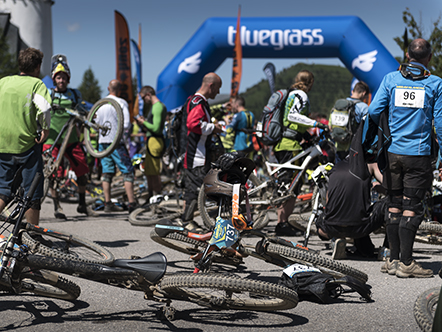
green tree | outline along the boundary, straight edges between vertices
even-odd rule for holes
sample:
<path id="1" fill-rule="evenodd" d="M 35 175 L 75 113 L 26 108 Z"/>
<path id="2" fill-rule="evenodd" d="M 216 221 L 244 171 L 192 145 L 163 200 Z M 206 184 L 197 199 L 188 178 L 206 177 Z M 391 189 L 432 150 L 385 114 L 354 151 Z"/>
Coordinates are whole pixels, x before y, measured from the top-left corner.
<path id="1" fill-rule="evenodd" d="M 442 33 L 441 16 L 434 22 L 432 24 L 432 30 L 429 36 L 425 34 L 425 28 L 421 22 L 417 22 L 414 17 L 411 13 L 409 8 L 407 7 L 405 11 L 403 11 L 403 20 L 406 25 L 408 32 L 408 36 L 407 40 L 404 44 L 404 36 L 394 38 L 395 41 L 404 52 L 408 51 L 405 49 L 409 43 L 413 40 L 417 38 L 422 38 L 426 39 L 430 43 L 432 47 L 433 55 L 428 67 L 432 74 L 442 77 Z M 399 60 L 402 62 L 403 58 Z"/>
<path id="2" fill-rule="evenodd" d="M 81 92 L 83 100 L 87 101 L 91 103 L 94 103 L 100 99 L 101 99 L 102 90 L 101 89 L 98 81 L 95 77 L 95 76 L 90 66 L 85 72 L 83 75 L 82 82 L 78 89 Z"/>
<path id="3" fill-rule="evenodd" d="M 3 34 L 3 30 L 0 29 L 0 78 L 14 74 L 18 74 L 19 72 L 18 63 L 16 57 L 9 52 L 9 47 L 5 37 Z"/>

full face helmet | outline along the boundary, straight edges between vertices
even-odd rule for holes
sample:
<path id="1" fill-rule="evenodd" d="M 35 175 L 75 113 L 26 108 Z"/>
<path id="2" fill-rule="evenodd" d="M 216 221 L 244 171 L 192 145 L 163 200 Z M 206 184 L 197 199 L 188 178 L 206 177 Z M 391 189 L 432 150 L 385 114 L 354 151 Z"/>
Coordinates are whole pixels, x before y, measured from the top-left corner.
<path id="1" fill-rule="evenodd" d="M 246 191 L 245 185 L 249 176 L 255 167 L 255 165 L 253 161 L 247 158 L 241 158 L 236 160 L 230 169 L 226 170 L 222 170 L 217 168 L 212 168 L 207 174 L 203 182 L 204 190 L 207 197 L 213 200 L 218 200 L 221 198 L 232 198 L 233 192 L 233 184 L 241 184 L 240 195 L 240 202 L 244 197 L 245 199 Z"/>
<path id="2" fill-rule="evenodd" d="M 67 60 L 66 56 L 62 54 L 57 54 L 51 57 L 51 74 L 53 81 L 57 73 L 62 72 L 63 72 L 67 75 L 69 80 L 70 80 L 71 75 L 69 66 Z"/>

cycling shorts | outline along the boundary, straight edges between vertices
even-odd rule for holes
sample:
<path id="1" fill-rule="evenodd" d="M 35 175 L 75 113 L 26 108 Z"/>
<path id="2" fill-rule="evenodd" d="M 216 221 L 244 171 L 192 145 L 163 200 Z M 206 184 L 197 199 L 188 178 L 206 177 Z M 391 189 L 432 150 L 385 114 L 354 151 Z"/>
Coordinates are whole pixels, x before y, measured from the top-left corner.
<path id="1" fill-rule="evenodd" d="M 75 142 L 68 145 L 64 155 L 68 160 L 71 168 L 75 173 L 78 178 L 83 175 L 89 173 L 89 168 L 87 164 L 86 157 L 83 149 L 79 142 Z M 57 171 L 57 177 L 64 177 L 64 169 L 63 165 L 60 165 Z M 52 151 L 52 157 L 57 158 L 60 146 L 56 145 Z M 52 144 L 43 144 L 43 151 L 45 151 L 50 148 L 51 148 Z"/>
<path id="2" fill-rule="evenodd" d="M 102 173 L 106 173 L 115 174 L 117 166 L 121 173 L 126 174 L 133 173 L 134 169 L 130 159 L 129 154 L 124 144 L 119 144 L 115 150 L 108 156 L 101 159 L 102 169 Z M 105 150 L 111 143 L 99 143 L 99 151 Z"/>

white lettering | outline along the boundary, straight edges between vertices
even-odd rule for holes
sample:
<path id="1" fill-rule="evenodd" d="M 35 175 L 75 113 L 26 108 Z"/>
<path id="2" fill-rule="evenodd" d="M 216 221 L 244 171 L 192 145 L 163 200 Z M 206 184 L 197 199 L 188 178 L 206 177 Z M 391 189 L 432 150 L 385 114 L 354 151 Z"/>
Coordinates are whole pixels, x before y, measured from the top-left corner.
<path id="1" fill-rule="evenodd" d="M 324 37 L 322 34 L 322 29 L 289 29 L 283 30 L 277 29 L 269 30 L 265 29 L 259 30 L 248 30 L 246 26 L 241 26 L 241 44 L 244 46 L 272 46 L 276 50 L 281 50 L 287 46 L 298 46 L 303 45 L 307 46 L 324 44 Z M 228 26 L 227 41 L 230 46 L 234 46 L 236 33 L 236 30 L 234 26 Z"/>

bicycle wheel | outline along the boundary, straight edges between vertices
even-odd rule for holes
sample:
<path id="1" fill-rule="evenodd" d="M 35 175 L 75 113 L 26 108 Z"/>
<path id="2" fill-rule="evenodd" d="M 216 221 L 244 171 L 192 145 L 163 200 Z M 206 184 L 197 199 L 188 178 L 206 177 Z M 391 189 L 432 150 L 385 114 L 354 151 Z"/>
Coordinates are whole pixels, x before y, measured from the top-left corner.
<path id="1" fill-rule="evenodd" d="M 33 230 L 21 232 L 21 239 L 22 243 L 27 245 L 33 253 L 38 253 L 50 257 L 62 258 L 68 260 L 72 260 L 107 265 L 111 264 L 115 259 L 113 254 L 108 250 L 96 243 L 80 237 L 53 230 L 44 229 L 37 226 Z"/>
<path id="2" fill-rule="evenodd" d="M 107 156 L 112 153 L 115 148 L 119 144 L 122 137 L 124 128 L 123 129 L 124 121 L 123 112 L 118 102 L 111 98 L 103 98 L 96 102 L 92 107 L 87 117 L 87 122 L 98 125 L 99 129 L 98 134 L 94 131 L 91 136 L 91 127 L 86 123 L 84 130 L 84 140 L 87 151 L 93 158 L 102 158 Z M 105 124 L 101 125 L 95 122 L 97 114 L 101 107 L 110 105 L 114 108 L 117 116 L 117 125 L 112 126 L 112 125 L 108 120 Z M 95 143 L 93 136 L 97 135 L 101 134 L 104 136 L 114 136 L 112 143 L 103 151 L 98 151 L 98 144 Z"/>
<path id="3" fill-rule="evenodd" d="M 171 249 L 176 250 L 185 254 L 189 255 L 194 255 L 203 252 L 207 246 L 206 242 L 199 241 L 189 238 L 181 233 L 173 232 L 169 233 L 164 237 L 160 237 L 155 228 L 151 231 L 150 236 L 152 240 Z M 237 257 L 232 253 L 221 251 L 212 253 L 212 261 L 216 263 L 225 264 L 233 266 L 237 266 L 243 263 L 242 259 Z"/>
<path id="4" fill-rule="evenodd" d="M 80 287 L 75 283 L 60 276 L 55 272 L 44 270 L 40 270 L 36 271 L 31 271 L 23 273 L 22 287 L 21 292 L 31 292 L 38 295 L 48 297 L 72 301 L 78 298 L 81 292 Z"/>
<path id="5" fill-rule="evenodd" d="M 207 199 L 204 190 L 200 190 L 198 197 L 198 208 L 200 212 L 202 220 L 206 226 L 210 229 L 214 228 L 216 218 L 218 213 L 218 207 L 217 202 Z M 259 206 L 251 204 L 252 220 L 254 220 L 253 227 L 255 229 L 262 229 L 268 224 L 269 220 L 268 211 L 265 206 L 261 205 Z M 249 199 L 251 201 L 258 199 L 261 200 L 265 200 L 268 195 L 266 195 L 265 188 L 254 193 Z M 254 174 L 250 174 L 248 181 L 248 183 L 251 188 L 259 186 L 261 182 Z M 241 209 L 244 213 L 246 210 L 245 206 L 245 202 L 242 202 L 242 205 Z"/>
<path id="6" fill-rule="evenodd" d="M 165 220 L 172 220 L 176 218 L 180 218 L 182 215 L 182 204 L 179 205 L 175 202 L 167 202 L 169 201 L 158 204 L 153 204 L 148 207 L 144 208 L 143 207 L 135 209 L 134 211 L 129 214 L 129 221 L 132 225 L 137 226 L 147 226 L 154 225 L 161 222 Z"/>
<path id="7" fill-rule="evenodd" d="M 306 250 L 293 248 L 271 243 L 269 243 L 266 249 L 266 252 L 271 255 L 282 256 L 282 259 L 290 261 L 292 263 L 298 263 L 310 266 L 313 266 L 324 272 L 340 277 L 343 275 L 348 275 L 354 277 L 363 282 L 366 283 L 368 279 L 368 275 L 365 273 L 349 266 L 320 255 L 312 253 Z"/>
<path id="8" fill-rule="evenodd" d="M 435 288 L 429 289 L 424 292 L 420 295 L 418 297 L 413 308 L 415 319 L 422 331 L 431 332 L 433 324 L 436 308 L 438 303 L 438 299 L 440 294 L 440 286 Z"/>
<path id="9" fill-rule="evenodd" d="M 169 248 L 183 253 L 189 255 L 193 255 L 203 251 L 207 247 L 207 243 L 195 240 L 188 237 L 182 234 L 174 232 L 168 234 L 164 237 L 161 237 L 157 232 L 155 228 L 153 228 L 150 234 L 151 239 L 156 242 Z"/>
<path id="10" fill-rule="evenodd" d="M 296 292 L 284 286 L 262 281 L 248 279 L 244 279 L 231 275 L 209 274 L 196 273 L 198 274 L 181 274 L 164 277 L 160 285 L 161 289 L 165 291 L 171 296 L 176 299 L 195 303 L 199 305 L 215 309 L 234 310 L 243 310 L 266 311 L 287 310 L 295 307 L 298 302 L 298 296 Z"/>
<path id="11" fill-rule="evenodd" d="M 418 242 L 430 244 L 435 245 L 441 245 L 442 243 L 442 224 L 431 222 L 422 222 L 419 227 L 419 230 L 415 237 L 415 241 Z"/>

